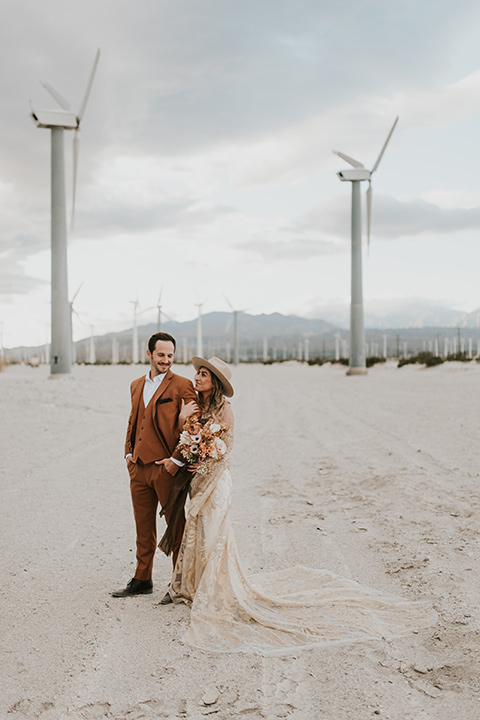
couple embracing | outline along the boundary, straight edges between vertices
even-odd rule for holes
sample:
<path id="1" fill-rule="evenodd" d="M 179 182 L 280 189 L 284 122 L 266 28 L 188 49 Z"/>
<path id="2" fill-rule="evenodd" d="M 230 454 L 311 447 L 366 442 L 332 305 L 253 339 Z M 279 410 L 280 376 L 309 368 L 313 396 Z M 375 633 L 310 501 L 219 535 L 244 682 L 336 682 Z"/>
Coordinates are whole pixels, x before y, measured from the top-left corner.
<path id="1" fill-rule="evenodd" d="M 131 384 L 131 406 L 125 449 L 137 535 L 137 562 L 134 576 L 125 588 L 111 594 L 116 598 L 152 593 L 152 568 L 157 545 L 156 521 L 159 503 L 168 528 L 159 546 L 168 554 L 172 552 L 173 572 L 170 585 L 160 605 L 183 602 L 191 606 L 190 625 L 182 640 L 201 649 L 222 652 L 284 653 L 296 648 L 403 635 L 430 625 L 435 616 L 427 604 L 411 601 L 367 587 L 328 571 L 300 566 L 246 577 L 239 560 L 231 522 L 231 479 L 228 458 L 233 441 L 234 417 L 228 398 L 234 395 L 230 367 L 218 358 L 193 358 L 195 384 L 171 371 L 176 346 L 175 339 L 167 333 L 157 333 L 149 339 L 147 354 L 150 364 L 148 373 Z M 187 492 L 190 498 L 186 522 L 183 508 Z"/>

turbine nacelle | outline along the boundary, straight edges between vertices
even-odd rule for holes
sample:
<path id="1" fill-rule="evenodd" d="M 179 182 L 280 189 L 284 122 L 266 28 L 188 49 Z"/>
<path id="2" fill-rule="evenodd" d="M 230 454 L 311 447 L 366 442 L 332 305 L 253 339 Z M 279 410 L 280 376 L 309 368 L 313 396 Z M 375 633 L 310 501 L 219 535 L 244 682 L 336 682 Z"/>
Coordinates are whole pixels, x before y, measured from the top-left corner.
<path id="1" fill-rule="evenodd" d="M 73 186 L 72 209 L 72 228 L 75 209 L 76 186 L 78 163 L 78 134 L 90 93 L 99 59 L 100 55 L 100 49 L 98 49 L 96 55 L 85 93 L 77 115 L 72 111 L 70 105 L 66 99 L 53 87 L 49 83 L 43 82 L 42 85 L 61 107 L 61 110 L 49 110 L 35 111 L 30 103 L 32 116 L 38 128 L 51 129 L 71 130 L 75 131 L 73 145 Z"/>
<path id="2" fill-rule="evenodd" d="M 61 110 L 50 110 L 34 111 L 32 107 L 32 116 L 38 128 L 44 128 L 48 129 L 53 128 L 59 128 L 69 130 L 76 130 L 78 127 L 78 119 L 74 112 Z"/>
<path id="3" fill-rule="evenodd" d="M 367 237 L 368 245 L 370 242 L 371 218 L 372 196 L 372 175 L 377 169 L 399 119 L 397 116 L 375 163 L 371 170 L 366 169 L 361 162 L 339 151 L 332 151 L 337 155 L 351 165 L 355 169 L 348 169 L 337 172 L 337 175 L 341 181 L 355 182 L 368 181 L 369 185 L 367 192 Z"/>
<path id="4" fill-rule="evenodd" d="M 350 170 L 350 169 L 337 172 L 337 174 L 341 181 L 361 181 L 370 180 L 371 176 L 371 171 L 364 168 L 358 168 Z"/>

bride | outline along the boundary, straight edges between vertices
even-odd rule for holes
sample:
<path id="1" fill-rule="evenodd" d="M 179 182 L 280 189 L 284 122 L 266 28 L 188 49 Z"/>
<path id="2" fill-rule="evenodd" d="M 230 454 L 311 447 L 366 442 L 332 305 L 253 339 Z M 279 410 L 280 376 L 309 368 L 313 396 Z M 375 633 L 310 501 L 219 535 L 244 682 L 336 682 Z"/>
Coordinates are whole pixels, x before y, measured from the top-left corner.
<path id="1" fill-rule="evenodd" d="M 226 399 L 233 396 L 230 367 L 217 357 L 205 359 L 196 356 L 192 361 L 196 371 L 195 384 L 199 402 L 183 406 L 180 423 L 193 420 L 203 426 L 224 427 L 227 452 L 218 458 L 191 465 L 190 503 L 182 543 L 168 593 L 160 604 L 185 602 L 191 606 L 190 625 L 183 639 L 190 644 L 205 650 L 224 652 L 254 652 L 265 654 L 284 652 L 295 648 L 405 635 L 433 623 L 436 614 L 424 603 L 414 602 L 369 588 L 325 570 L 307 568 L 301 565 L 282 570 L 245 576 L 239 560 L 231 522 L 231 496 L 232 482 L 228 462 L 228 453 L 233 443 L 234 417 L 231 405 Z"/>

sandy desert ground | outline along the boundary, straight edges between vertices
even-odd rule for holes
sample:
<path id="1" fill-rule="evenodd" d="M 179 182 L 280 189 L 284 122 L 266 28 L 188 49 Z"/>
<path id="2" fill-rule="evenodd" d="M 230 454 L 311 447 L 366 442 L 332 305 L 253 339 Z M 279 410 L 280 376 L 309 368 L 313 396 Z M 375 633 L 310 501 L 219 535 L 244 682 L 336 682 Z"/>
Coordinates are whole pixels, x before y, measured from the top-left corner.
<path id="1" fill-rule="evenodd" d="M 233 522 L 245 570 L 284 568 L 297 563 L 327 568 L 368 585 L 410 598 L 427 600 L 439 612 L 437 625 L 400 639 L 315 648 L 280 657 L 205 654 L 179 642 L 190 616 L 187 606 L 158 606 L 170 577 L 170 559 L 157 556 L 153 595 L 126 599 L 111 599 L 109 592 L 127 583 L 134 566 L 134 527 L 122 446 L 129 407 L 129 381 L 142 373 L 139 367 L 76 367 L 72 379 L 49 380 L 47 368 L 10 367 L 0 373 L 2 540 L 1 624 L 2 660 L 0 718 L 49 720 L 110 718 L 221 719 L 367 720 L 472 720 L 480 717 L 479 569 L 480 397 L 480 364 L 450 364 L 435 368 L 382 366 L 373 368 L 367 377 L 348 378 L 340 366 L 310 367 L 294 363 L 275 366 L 241 366 L 235 369 L 236 442 L 233 459 L 234 499 Z"/>

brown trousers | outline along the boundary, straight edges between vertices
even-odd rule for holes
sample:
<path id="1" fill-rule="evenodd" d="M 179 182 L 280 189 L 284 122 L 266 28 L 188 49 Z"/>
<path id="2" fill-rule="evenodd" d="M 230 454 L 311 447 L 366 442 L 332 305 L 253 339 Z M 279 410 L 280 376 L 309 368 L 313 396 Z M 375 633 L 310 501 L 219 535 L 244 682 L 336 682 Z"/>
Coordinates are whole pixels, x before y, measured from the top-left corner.
<path id="1" fill-rule="evenodd" d="M 143 464 L 138 458 L 137 463 L 129 462 L 130 484 L 133 508 L 136 526 L 136 553 L 137 563 L 134 578 L 144 581 L 151 580 L 154 557 L 157 546 L 157 534 L 156 530 L 158 506 L 159 502 L 162 507 L 166 504 L 170 490 L 174 482 L 174 477 L 167 472 L 163 467 L 153 463 Z M 173 566 L 175 566 L 184 530 L 185 520 L 184 513 L 178 523 L 175 535 L 172 557 Z M 170 513 L 166 513 L 165 517 L 168 525 Z"/>

